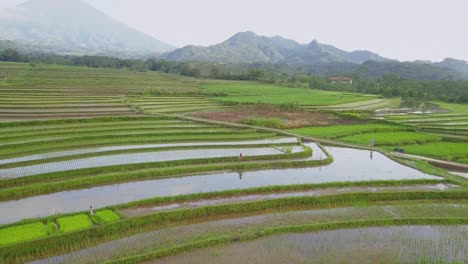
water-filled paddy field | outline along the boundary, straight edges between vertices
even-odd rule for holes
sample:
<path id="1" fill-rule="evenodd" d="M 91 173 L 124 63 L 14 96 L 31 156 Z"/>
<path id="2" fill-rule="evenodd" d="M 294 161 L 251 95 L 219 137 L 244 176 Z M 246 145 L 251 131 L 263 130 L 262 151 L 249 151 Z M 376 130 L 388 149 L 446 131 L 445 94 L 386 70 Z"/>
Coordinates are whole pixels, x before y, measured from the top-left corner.
<path id="1" fill-rule="evenodd" d="M 467 237 L 468 225 L 460 226 L 421 226 L 371 227 L 355 229 L 346 229 L 299 234 L 290 234 L 274 236 L 257 240 L 203 249 L 174 256 L 151 261 L 145 261 L 144 263 L 274 263 L 406 263 L 463 263 L 468 257 L 468 241 Z"/>
<path id="2" fill-rule="evenodd" d="M 229 172 L 194 175 L 181 177 L 123 183 L 55 193 L 30 197 L 14 201 L 0 202 L 0 213 L 6 216 L 2 218 L 3 224 L 18 221 L 22 219 L 48 216 L 57 213 L 67 213 L 80 211 L 92 204 L 97 208 L 129 202 L 154 197 L 160 197 L 221 191 L 235 189 L 245 189 L 281 185 L 308 184 L 316 184 L 334 182 L 347 182 L 395 180 L 443 180 L 443 178 L 426 174 L 395 162 L 379 153 L 363 150 L 332 147 L 326 147 L 327 151 L 333 156 L 334 162 L 328 166 L 307 168 L 299 168 Z"/>
<path id="3" fill-rule="evenodd" d="M 127 255 L 135 255 L 139 253 L 152 251 L 201 240 L 225 236 L 235 236 L 239 234 L 248 233 L 254 230 L 274 229 L 284 226 L 298 226 L 310 224 L 332 223 L 334 222 L 373 219 L 384 219 L 418 217 L 433 217 L 440 213 L 449 214 L 460 217 L 466 217 L 466 205 L 446 204 L 408 204 L 406 205 L 392 205 L 361 207 L 347 207 L 327 209 L 290 211 L 275 212 L 251 216 L 236 216 L 227 219 L 213 220 L 206 222 L 174 226 L 154 231 L 134 235 L 104 243 L 96 246 L 36 262 L 35 263 L 85 262 L 98 261 L 102 259 L 117 259 Z M 206 263 L 197 258 L 207 252 L 218 249 L 208 248 L 200 251 L 196 250 L 173 257 L 176 263 L 185 263 L 188 256 L 193 256 L 196 263 Z M 339 243 L 350 242 L 351 236 L 340 242 L 340 237 L 331 236 L 322 243 L 325 248 L 335 240 Z M 386 228 L 373 227 L 368 229 L 357 230 L 358 234 L 362 232 L 370 235 L 379 233 L 371 230 L 386 232 Z M 447 239 L 453 239 L 456 231 L 466 230 L 465 226 L 449 226 L 447 230 L 454 230 L 448 234 Z M 298 236 L 319 235 L 323 232 L 291 234 L 286 236 Z M 313 244 L 309 243 L 302 245 L 306 247 L 321 247 L 322 244 L 317 241 Z M 227 248 L 233 246 L 241 246 L 245 243 L 239 244 L 233 240 L 231 245 L 223 246 Z M 345 229 L 342 234 L 351 234 L 353 229 Z M 395 232 L 404 227 L 389 227 Z M 459 233 L 455 237 L 462 238 L 467 234 Z M 221 260 L 213 259 L 213 263 L 224 262 Z M 459 251 L 465 242 L 456 247 Z M 267 240 L 276 238 L 276 236 L 264 238 Z M 247 243 L 262 243 L 256 240 Z M 433 228 L 445 228 L 442 226 L 433 226 Z M 426 233 L 426 237 L 431 237 L 431 233 Z M 323 233 L 330 232 L 336 231 L 324 231 Z M 161 259 L 157 261 L 163 261 L 167 259 Z M 329 247 L 336 249 L 340 247 Z M 204 261 L 211 261 L 209 258 Z M 429 225 L 426 229 L 431 229 Z M 369 229 L 371 233 L 366 233 Z M 456 243 L 455 239 L 452 243 Z"/>

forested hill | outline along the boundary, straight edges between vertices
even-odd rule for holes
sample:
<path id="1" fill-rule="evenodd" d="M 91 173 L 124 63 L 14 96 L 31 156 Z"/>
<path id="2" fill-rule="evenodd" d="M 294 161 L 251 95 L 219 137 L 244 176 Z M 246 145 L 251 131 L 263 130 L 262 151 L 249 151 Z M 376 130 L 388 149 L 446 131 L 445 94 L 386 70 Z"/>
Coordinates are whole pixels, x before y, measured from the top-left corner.
<path id="1" fill-rule="evenodd" d="M 308 44 L 301 44 L 295 41 L 278 36 L 272 37 L 259 36 L 252 32 L 241 32 L 236 34 L 222 43 L 206 47 L 198 46 L 188 46 L 163 54 L 160 58 L 171 61 L 184 62 L 209 62 L 230 65 L 261 65 L 263 69 L 277 70 L 289 73 L 311 73 L 321 75 L 350 73 L 369 78 L 379 78 L 386 74 L 395 74 L 405 78 L 422 80 L 468 79 L 468 65 L 465 61 L 453 59 L 446 59 L 441 62 L 420 61 L 410 62 L 403 62 L 382 57 L 378 54 L 364 50 L 348 52 L 330 45 L 322 44 L 315 40 Z"/>
<path id="2" fill-rule="evenodd" d="M 272 37 L 259 36 L 252 32 L 240 32 L 230 38 L 222 43 L 206 47 L 198 46 L 187 46 L 164 54 L 162 58 L 175 61 L 201 61 L 225 63 L 277 63 L 300 64 L 312 64 L 322 62 L 342 62 L 361 63 L 369 60 L 382 61 L 389 60 L 369 51 L 357 51 L 349 52 L 342 50 L 330 45 L 321 44 L 315 40 L 308 44 L 301 44 L 295 41 L 278 36 Z"/>

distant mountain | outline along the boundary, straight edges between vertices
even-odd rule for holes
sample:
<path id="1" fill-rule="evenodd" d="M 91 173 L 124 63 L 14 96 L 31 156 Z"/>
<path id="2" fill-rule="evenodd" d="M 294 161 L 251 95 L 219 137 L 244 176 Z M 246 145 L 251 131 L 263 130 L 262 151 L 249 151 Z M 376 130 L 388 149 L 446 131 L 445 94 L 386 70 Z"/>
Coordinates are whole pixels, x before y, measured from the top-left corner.
<path id="1" fill-rule="evenodd" d="M 451 58 L 447 58 L 440 62 L 432 63 L 435 65 L 441 67 L 452 69 L 464 74 L 468 75 L 468 62 L 463 60 L 459 60 Z"/>
<path id="2" fill-rule="evenodd" d="M 293 40 L 286 39 L 278 36 L 272 37 L 259 36 L 252 32 L 240 32 L 230 38 L 222 43 L 206 47 L 196 46 L 187 46 L 162 55 L 164 59 L 176 61 L 204 61 L 226 63 L 279 63 L 302 64 L 310 64 L 328 62 L 342 62 L 361 63 L 369 60 L 382 61 L 389 60 L 374 53 L 367 51 L 358 51 L 348 52 L 329 45 L 321 44 L 314 40 L 309 44 L 301 44 Z"/>
<path id="3" fill-rule="evenodd" d="M 175 49 L 171 45 L 164 43 L 145 34 L 129 27 L 94 8 L 82 0 L 30 0 L 14 8 L 2 11 L 0 15 L 0 39 L 14 41 L 23 45 L 33 47 L 40 51 L 51 52 L 63 54 L 88 54 L 122 56 L 128 56 L 159 53 L 166 52 Z"/>

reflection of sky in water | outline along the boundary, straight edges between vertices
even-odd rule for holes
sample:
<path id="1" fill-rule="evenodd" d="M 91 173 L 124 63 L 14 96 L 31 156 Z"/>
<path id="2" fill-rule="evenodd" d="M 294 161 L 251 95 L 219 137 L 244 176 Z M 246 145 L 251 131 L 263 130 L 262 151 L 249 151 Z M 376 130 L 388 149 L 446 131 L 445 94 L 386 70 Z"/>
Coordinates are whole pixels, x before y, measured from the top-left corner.
<path id="1" fill-rule="evenodd" d="M 468 172 L 460 172 L 450 171 L 449 173 L 460 176 L 467 178 L 468 178 Z"/>
<path id="2" fill-rule="evenodd" d="M 99 167 L 130 164 L 134 164 L 152 162 L 159 162 L 177 160 L 205 158 L 236 157 L 241 153 L 245 156 L 274 155 L 285 154 L 281 151 L 272 147 L 256 148 L 237 148 L 214 149 L 194 149 L 182 150 L 162 151 L 139 153 L 122 154 L 85 158 L 73 160 L 54 162 L 28 166 L 0 170 L 0 178 L 15 178 L 53 172 Z M 292 148 L 293 153 L 303 151 L 302 147 L 296 146 Z"/>
<path id="3" fill-rule="evenodd" d="M 142 181 L 110 185 L 80 190 L 66 191 L 0 203 L 0 224 L 18 221 L 25 218 L 47 216 L 57 212 L 63 213 L 87 210 L 91 204 L 96 208 L 153 197 L 217 191 L 232 189 L 241 189 L 275 185 L 281 185 L 334 182 L 353 181 L 386 180 L 415 179 L 442 179 L 439 177 L 431 176 L 397 163 L 379 153 L 375 152 L 371 161 L 370 151 L 331 147 L 327 150 L 333 155 L 335 161 L 330 165 L 322 167 L 250 171 L 244 171 L 241 180 L 238 172 L 230 172 L 213 174 Z"/>
<path id="4" fill-rule="evenodd" d="M 293 143 L 297 143 L 297 138 L 279 138 L 277 139 L 254 140 L 250 141 L 237 141 L 215 142 L 200 142 L 178 143 L 147 144 L 136 145 L 132 145 L 114 146 L 93 148 L 72 150 L 63 151 L 40 154 L 8 159 L 0 160 L 0 164 L 5 164 L 9 163 L 44 159 L 48 158 L 61 157 L 73 155 L 104 152 L 110 151 L 127 150 L 137 149 L 154 148 L 172 147 L 195 146 L 206 146 L 229 145 L 244 145 L 267 144 Z"/>

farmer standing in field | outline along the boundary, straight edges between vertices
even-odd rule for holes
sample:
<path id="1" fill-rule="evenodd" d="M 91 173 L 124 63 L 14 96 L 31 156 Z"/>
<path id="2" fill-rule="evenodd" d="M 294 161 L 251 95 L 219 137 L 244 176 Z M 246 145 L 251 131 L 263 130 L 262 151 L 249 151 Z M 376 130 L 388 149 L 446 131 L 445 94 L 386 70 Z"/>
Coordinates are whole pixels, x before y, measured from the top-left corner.
<path id="1" fill-rule="evenodd" d="M 94 216 L 94 213 L 91 205 L 89 211 L 90 211 L 90 215 L 93 216 Z"/>
<path id="2" fill-rule="evenodd" d="M 239 161 L 242 161 L 243 159 L 243 155 L 241 152 L 239 156 Z"/>
<path id="3" fill-rule="evenodd" d="M 374 148 L 374 139 L 372 139 L 371 138 L 370 143 L 371 148 Z"/>

